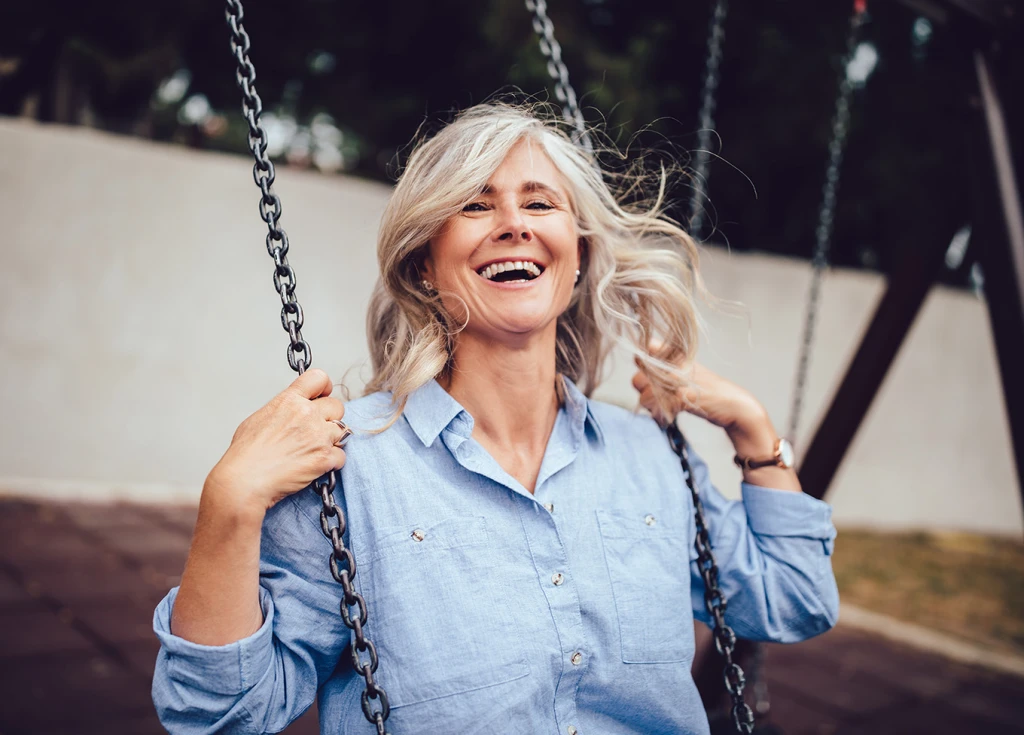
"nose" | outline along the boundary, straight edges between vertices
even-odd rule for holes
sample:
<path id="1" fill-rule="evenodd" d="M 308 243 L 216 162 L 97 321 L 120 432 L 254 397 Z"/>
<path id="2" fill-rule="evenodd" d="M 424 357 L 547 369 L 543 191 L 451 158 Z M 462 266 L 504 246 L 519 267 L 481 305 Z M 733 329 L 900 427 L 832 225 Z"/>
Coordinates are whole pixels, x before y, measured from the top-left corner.
<path id="1" fill-rule="evenodd" d="M 532 233 L 526 219 L 517 204 L 502 207 L 499 211 L 499 220 L 493 235 L 493 240 L 501 242 L 528 242 L 532 240 Z"/>

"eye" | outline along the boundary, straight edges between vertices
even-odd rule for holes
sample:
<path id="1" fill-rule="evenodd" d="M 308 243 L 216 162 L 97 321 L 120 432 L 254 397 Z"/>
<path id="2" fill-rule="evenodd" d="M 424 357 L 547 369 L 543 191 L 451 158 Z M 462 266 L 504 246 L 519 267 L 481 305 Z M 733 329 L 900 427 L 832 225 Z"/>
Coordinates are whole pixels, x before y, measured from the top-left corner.
<path id="1" fill-rule="evenodd" d="M 530 203 L 526 205 L 528 209 L 547 210 L 555 209 L 552 205 L 544 201 L 538 200 Z"/>
<path id="2" fill-rule="evenodd" d="M 465 205 L 462 211 L 465 212 L 475 212 L 486 211 L 487 208 L 485 204 L 481 202 L 472 202 L 466 205 Z"/>

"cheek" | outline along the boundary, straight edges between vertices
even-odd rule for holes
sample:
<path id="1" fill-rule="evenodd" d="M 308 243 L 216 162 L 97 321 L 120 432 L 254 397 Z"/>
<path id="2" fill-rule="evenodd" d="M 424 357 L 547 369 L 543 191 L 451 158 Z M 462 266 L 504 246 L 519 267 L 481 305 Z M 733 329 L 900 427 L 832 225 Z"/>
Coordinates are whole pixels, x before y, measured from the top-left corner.
<path id="1" fill-rule="evenodd" d="M 450 225 L 441 235 L 431 241 L 430 253 L 433 269 L 438 279 L 443 281 L 462 274 L 475 250 L 472 228 L 462 224 Z"/>
<path id="2" fill-rule="evenodd" d="M 580 239 L 574 218 L 569 213 L 564 213 L 557 217 L 545 218 L 534 227 L 534 233 L 543 239 L 548 245 L 556 256 L 562 259 L 576 260 Z"/>

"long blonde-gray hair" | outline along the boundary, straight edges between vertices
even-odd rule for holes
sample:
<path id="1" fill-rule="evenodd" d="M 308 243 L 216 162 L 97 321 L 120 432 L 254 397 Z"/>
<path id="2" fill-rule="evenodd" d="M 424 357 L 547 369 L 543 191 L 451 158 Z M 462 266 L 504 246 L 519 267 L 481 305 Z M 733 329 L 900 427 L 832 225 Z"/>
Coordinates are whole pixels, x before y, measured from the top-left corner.
<path id="1" fill-rule="evenodd" d="M 667 176 L 663 168 L 656 178 L 656 190 L 646 203 L 633 203 L 643 175 L 636 172 L 618 175 L 602 172 L 593 156 L 574 144 L 556 117 L 540 106 L 487 103 L 466 110 L 434 136 L 416 144 L 383 215 L 377 246 L 380 275 L 370 302 L 367 330 L 373 373 L 364 392 L 390 391 L 396 410 L 388 425 L 398 418 L 410 393 L 450 369 L 455 342 L 469 315 L 460 323 L 443 307 L 438 292 L 423 288 L 421 268 L 432 237 L 482 191 L 492 175 L 517 143 L 527 138 L 546 153 L 564 178 L 584 248 L 580 278 L 568 308 L 557 320 L 556 370 L 571 378 L 588 397 L 602 380 L 605 363 L 615 345 L 638 357 L 651 380 L 656 400 L 668 416 L 669 397 L 686 384 L 685 369 L 696 353 L 700 323 L 694 302 L 706 294 L 698 269 L 698 251 L 691 237 L 664 213 Z"/>

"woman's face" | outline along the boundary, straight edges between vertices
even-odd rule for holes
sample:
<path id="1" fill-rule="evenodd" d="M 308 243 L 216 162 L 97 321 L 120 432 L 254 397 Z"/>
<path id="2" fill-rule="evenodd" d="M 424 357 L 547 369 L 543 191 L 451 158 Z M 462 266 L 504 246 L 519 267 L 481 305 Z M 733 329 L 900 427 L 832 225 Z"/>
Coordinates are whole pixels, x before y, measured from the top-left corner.
<path id="1" fill-rule="evenodd" d="M 575 217 L 571 211 L 567 189 L 557 169 L 539 145 L 526 138 L 516 145 L 491 177 L 484 191 L 446 224 L 442 231 L 429 243 L 429 254 L 424 263 L 424 275 L 441 293 L 445 308 L 462 321 L 464 311 L 454 293 L 469 307 L 470 320 L 465 330 L 500 340 L 524 336 L 554 328 L 557 318 L 569 305 L 580 260 L 580 246 Z"/>

